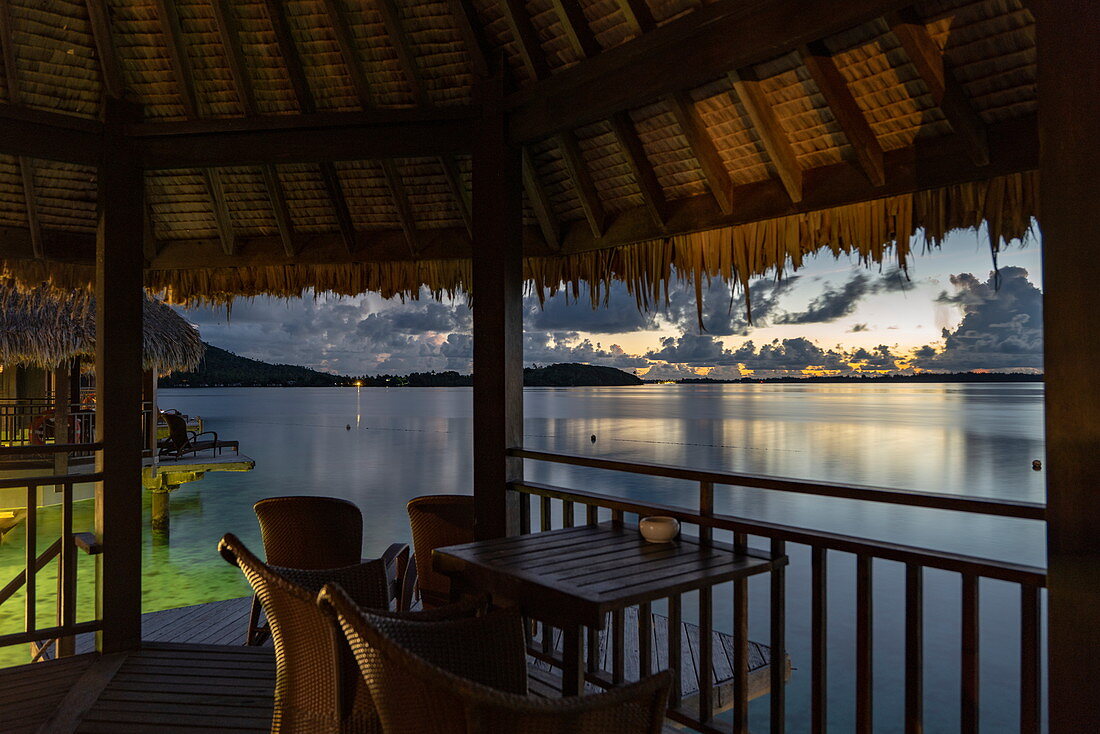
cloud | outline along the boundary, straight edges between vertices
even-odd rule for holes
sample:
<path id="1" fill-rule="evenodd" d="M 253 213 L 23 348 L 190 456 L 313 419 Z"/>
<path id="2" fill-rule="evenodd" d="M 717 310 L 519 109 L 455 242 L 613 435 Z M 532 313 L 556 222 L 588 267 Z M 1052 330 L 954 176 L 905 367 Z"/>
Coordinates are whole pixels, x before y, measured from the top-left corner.
<path id="1" fill-rule="evenodd" d="M 792 276 L 779 280 L 761 278 L 750 282 L 748 291 L 753 323 L 749 324 L 745 301 L 745 293 L 739 289 L 735 293 L 731 285 L 717 279 L 705 284 L 702 290 L 702 321 L 705 332 L 713 336 L 747 335 L 753 328 L 767 325 L 782 296 L 790 291 L 798 280 L 800 276 Z M 694 285 L 689 282 L 678 282 L 670 289 L 668 306 L 662 314 L 673 326 L 684 332 L 700 333 L 699 316 Z"/>
<path id="2" fill-rule="evenodd" d="M 902 292 L 909 290 L 912 285 L 906 273 L 895 266 L 879 277 L 875 278 L 864 272 L 854 272 L 848 281 L 838 288 L 827 282 L 824 291 L 813 299 L 805 310 L 781 314 L 775 319 L 775 323 L 784 324 L 801 324 L 818 323 L 835 321 L 854 312 L 860 301 L 871 294 Z"/>
<path id="3" fill-rule="evenodd" d="M 854 333 L 865 332 L 870 330 L 868 324 L 864 323 L 854 323 L 851 328 L 847 330 L 847 333 Z"/>
<path id="4" fill-rule="evenodd" d="M 831 349 L 824 349 L 808 339 L 800 337 L 772 341 L 757 348 L 752 340 L 747 341 L 731 352 L 732 359 L 749 370 L 783 374 L 799 372 L 809 369 L 831 371 L 850 371 L 844 352 Z"/>
<path id="5" fill-rule="evenodd" d="M 638 356 L 626 353 L 619 345 L 613 344 L 605 349 L 602 344 L 580 336 L 576 331 L 548 332 L 527 331 L 524 335 L 524 363 L 528 365 L 535 364 L 548 364 L 566 362 L 589 363 L 629 370 L 648 367 L 646 360 Z"/>
<path id="6" fill-rule="evenodd" d="M 1018 267 L 1007 267 L 1000 271 L 1000 288 L 996 285 L 993 273 L 983 282 L 969 272 L 951 276 L 951 282 L 957 290 L 953 296 L 944 291 L 937 299 L 938 303 L 959 306 L 964 318 L 954 330 L 943 329 L 944 346 L 939 350 L 929 344 L 917 350 L 914 365 L 923 369 L 941 371 L 964 371 L 976 369 L 1011 370 L 1035 370 L 1043 367 L 1042 293 L 1028 278 L 1028 270 Z"/>
<path id="7" fill-rule="evenodd" d="M 524 303 L 524 328 L 545 331 L 568 330 L 600 334 L 617 334 L 657 329 L 656 314 L 641 311 L 623 283 L 616 281 L 610 287 L 608 301 L 593 309 L 585 285 L 575 301 L 568 299 L 565 292 L 559 292 L 547 300 L 541 307 L 535 295 L 526 297 Z"/>
<path id="8" fill-rule="evenodd" d="M 676 363 L 703 365 L 720 363 L 729 354 L 721 342 L 714 335 L 685 333 L 679 337 L 666 337 L 660 340 L 661 348 L 646 353 L 647 359 Z"/>

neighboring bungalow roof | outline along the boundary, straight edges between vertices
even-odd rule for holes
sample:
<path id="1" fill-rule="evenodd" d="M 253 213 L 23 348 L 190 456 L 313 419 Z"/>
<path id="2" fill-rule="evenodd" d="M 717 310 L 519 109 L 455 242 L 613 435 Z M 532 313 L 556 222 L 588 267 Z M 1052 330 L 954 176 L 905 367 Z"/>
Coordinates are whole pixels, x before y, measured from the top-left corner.
<path id="1" fill-rule="evenodd" d="M 86 288 L 65 292 L 42 286 L 32 289 L 17 288 L 11 281 L 0 280 L 0 365 L 28 365 L 51 369 L 72 358 L 95 356 L 95 300 Z M 143 318 L 143 368 L 161 373 L 192 369 L 201 361 L 204 348 L 197 329 L 166 305 L 150 297 L 145 298 Z"/>
<path id="2" fill-rule="evenodd" d="M 9 13 L 0 97 L 16 106 L 98 119 L 104 96 L 124 96 L 140 104 L 146 120 L 133 134 L 154 137 L 169 129 L 214 131 L 383 109 L 464 116 L 474 109 L 475 82 L 501 53 L 516 90 L 507 98 L 515 137 L 524 144 L 527 275 L 544 291 L 563 283 L 627 281 L 642 303 L 659 296 L 673 264 L 681 276 L 720 276 L 737 281 L 799 263 L 804 255 L 825 246 L 880 262 L 892 249 L 903 264 L 917 228 L 933 243 L 951 229 L 989 224 L 992 246 L 1025 235 L 1038 208 L 1034 19 L 1021 0 L 927 0 L 920 2 L 733 0 L 588 0 L 573 2 L 493 0 L 60 0 L 50 3 L 4 0 Z M 342 292 L 416 293 L 421 285 L 445 291 L 469 286 L 471 166 L 467 150 L 428 156 L 318 161 L 150 170 L 146 174 L 149 226 L 147 285 L 177 299 L 299 294 L 306 287 Z M 96 224 L 94 166 L 0 155 L 0 259 L 7 274 L 74 287 L 90 279 L 90 244 Z"/>

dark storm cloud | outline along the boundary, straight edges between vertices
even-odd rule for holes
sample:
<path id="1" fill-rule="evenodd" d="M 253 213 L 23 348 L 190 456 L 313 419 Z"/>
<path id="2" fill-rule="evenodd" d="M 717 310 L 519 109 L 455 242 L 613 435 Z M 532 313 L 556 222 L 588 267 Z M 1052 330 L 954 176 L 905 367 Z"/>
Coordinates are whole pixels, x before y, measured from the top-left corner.
<path id="1" fill-rule="evenodd" d="M 903 292 L 911 289 L 912 284 L 905 272 L 895 266 L 876 278 L 864 272 L 856 272 L 839 288 L 827 282 L 824 291 L 813 299 L 805 310 L 781 314 L 774 319 L 775 323 L 784 324 L 802 324 L 832 322 L 849 315 L 854 312 L 860 301 L 867 296 L 879 293 Z"/>
<path id="2" fill-rule="evenodd" d="M 857 323 L 853 324 L 851 328 L 846 331 L 849 333 L 856 333 L 870 331 L 869 326 L 865 323 Z"/>
<path id="3" fill-rule="evenodd" d="M 1028 271 L 1017 266 L 1000 270 L 1000 288 L 996 287 L 994 275 L 983 281 L 969 273 L 954 275 L 950 279 L 956 290 L 955 294 L 941 293 L 936 302 L 960 306 L 964 316 L 955 330 L 943 329 L 944 347 L 938 350 L 926 345 L 917 351 L 914 365 L 923 369 L 942 371 L 1037 369 L 1043 366 L 1042 315 L 1042 293 L 1028 278 Z"/>
<path id="4" fill-rule="evenodd" d="M 529 331 L 524 333 L 524 363 L 528 365 L 567 362 L 589 363 L 629 370 L 648 366 L 646 360 L 638 356 L 628 354 L 618 345 L 613 344 L 605 348 L 598 342 L 593 343 L 589 338 L 582 339 L 576 331 L 542 332 Z"/>
<path id="5" fill-rule="evenodd" d="M 781 280 L 759 279 L 749 282 L 749 302 L 751 306 L 752 324 L 749 323 L 745 302 L 745 293 L 718 279 L 704 285 L 702 292 L 702 326 L 706 333 L 715 336 L 747 335 L 754 327 L 766 326 L 777 307 L 781 296 L 789 292 L 798 280 L 800 276 L 791 276 Z M 691 282 L 677 283 L 670 288 L 669 303 L 662 315 L 682 332 L 700 333 L 699 317 L 694 286 Z"/>
<path id="6" fill-rule="evenodd" d="M 661 348 L 648 352 L 645 356 L 649 359 L 676 363 L 698 365 L 711 365 L 720 363 L 729 355 L 728 351 L 724 349 L 722 342 L 712 335 L 686 333 L 678 337 L 667 337 L 660 340 Z"/>
<path id="7" fill-rule="evenodd" d="M 848 371 L 847 356 L 843 352 L 831 349 L 824 349 L 806 338 L 798 337 L 788 339 L 774 340 L 757 348 L 751 339 L 731 352 L 732 359 L 749 370 L 771 372 L 798 372 L 809 368 Z"/>
<path id="8" fill-rule="evenodd" d="M 610 299 L 605 303 L 594 309 L 584 287 L 576 301 L 567 299 L 565 292 L 559 292 L 540 305 L 535 295 L 526 297 L 524 303 L 524 322 L 526 328 L 542 331 L 571 330 L 602 334 L 616 334 L 657 329 L 656 314 L 642 312 L 637 306 L 634 297 L 628 293 L 624 284 L 616 281 L 610 286 Z"/>

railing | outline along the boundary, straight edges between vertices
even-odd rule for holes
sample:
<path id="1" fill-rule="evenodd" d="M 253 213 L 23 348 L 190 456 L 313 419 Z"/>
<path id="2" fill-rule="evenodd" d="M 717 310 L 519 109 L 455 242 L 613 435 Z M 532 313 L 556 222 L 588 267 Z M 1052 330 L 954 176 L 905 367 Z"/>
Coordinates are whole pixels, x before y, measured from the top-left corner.
<path id="1" fill-rule="evenodd" d="M 726 485 L 1041 521 L 1046 517 L 1044 505 L 890 489 L 807 482 L 756 475 L 714 472 L 513 448 L 509 455 L 522 459 L 697 482 L 699 504 L 694 508 L 657 504 L 525 481 L 514 482 L 509 488 L 521 495 L 521 533 L 553 530 L 554 502 L 560 503 L 563 528 L 575 525 L 578 505 L 585 506 L 583 523 L 596 524 L 609 510 L 611 522 L 622 523 L 626 515 L 669 515 L 708 542 L 716 531 L 732 532 L 735 548 L 746 549 L 749 535 L 768 539 L 772 555 L 786 555 L 788 543 L 810 546 L 811 605 L 809 724 L 815 734 L 826 732 L 828 703 L 828 569 L 830 552 L 854 554 L 856 560 L 855 625 L 855 730 L 861 734 L 873 732 L 874 632 L 872 609 L 874 560 L 879 559 L 905 564 L 904 717 L 906 734 L 919 734 L 924 728 L 924 569 L 937 569 L 961 575 L 960 655 L 960 731 L 977 733 L 979 717 L 979 578 L 1007 581 L 1020 586 L 1020 732 L 1031 734 L 1040 732 L 1041 668 L 1041 602 L 1047 573 L 1041 568 L 714 513 L 714 486 Z M 681 699 L 678 673 L 670 703 L 669 717 L 697 731 L 748 734 L 748 692 L 746 677 L 748 638 L 748 582 L 743 580 L 732 583 L 733 694 L 732 723 L 715 721 L 710 690 L 714 663 L 709 644 L 698 644 L 699 696 L 689 706 Z M 770 733 L 781 734 L 786 725 L 786 571 L 781 567 L 770 574 Z M 589 680 L 604 686 L 624 681 L 624 625 L 622 613 L 613 615 L 609 643 L 612 668 L 610 680 L 589 660 Z M 667 661 L 681 660 L 680 623 L 684 603 L 678 595 L 668 599 Z M 638 611 L 639 676 L 651 672 L 650 604 L 642 604 Z M 700 640 L 710 641 L 714 627 L 713 589 L 702 589 L 698 596 Z M 596 647 L 596 633 L 588 631 L 589 655 Z M 545 629 L 542 654 L 553 650 Z M 537 513 L 532 514 L 531 497 L 538 497 Z"/>
<path id="2" fill-rule="evenodd" d="M 53 452 L 45 451 L 40 448 L 58 441 L 73 444 L 89 444 L 95 435 L 95 418 L 94 403 L 80 402 L 59 406 L 65 409 L 58 412 L 58 406 L 53 399 L 47 397 L 42 399 L 0 398 L 0 447 L 32 447 L 38 450 L 25 452 L 19 456 L 25 460 L 42 459 Z M 143 401 L 142 406 L 144 446 L 152 446 L 151 437 L 158 428 L 151 401 Z M 93 454 L 85 445 L 68 453 L 71 459 L 86 459 Z M 0 453 L 0 459 L 10 455 Z"/>
<path id="3" fill-rule="evenodd" d="M 101 549 L 93 533 L 73 531 L 73 484 L 99 481 L 103 478 L 98 472 L 13 478 L 0 480 L 0 490 L 25 489 L 26 514 L 23 520 L 25 532 L 24 569 L 0 589 L 0 605 L 10 600 L 20 589 L 24 590 L 24 630 L 0 635 L 0 647 L 29 643 L 32 647 L 32 661 L 44 658 L 51 646 L 57 655 L 73 654 L 75 635 L 96 630 L 102 625 L 97 621 L 77 622 L 77 551 L 96 555 Z M 40 554 L 37 548 L 39 487 L 60 487 L 62 493 L 59 538 Z M 58 559 L 56 618 L 47 626 L 40 623 L 38 612 L 38 575 L 54 558 Z M 61 444 L 0 447 L 0 458 L 47 454 L 53 455 L 101 450 L 102 445 L 98 443 Z"/>

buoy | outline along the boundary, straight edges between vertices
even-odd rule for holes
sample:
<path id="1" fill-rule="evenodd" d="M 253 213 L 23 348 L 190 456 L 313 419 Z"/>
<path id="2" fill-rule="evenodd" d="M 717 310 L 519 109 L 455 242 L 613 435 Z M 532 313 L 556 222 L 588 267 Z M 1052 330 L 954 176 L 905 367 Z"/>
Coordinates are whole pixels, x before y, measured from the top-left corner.
<path id="1" fill-rule="evenodd" d="M 590 438 L 591 442 L 594 443 L 596 442 L 597 438 L 595 434 L 592 434 Z"/>
<path id="2" fill-rule="evenodd" d="M 1035 471 L 1040 471 L 1042 468 L 1042 464 L 1040 460 L 1037 459 L 1032 461 L 1032 469 Z"/>
<path id="3" fill-rule="evenodd" d="M 347 424 L 346 426 L 346 430 L 349 431 L 351 430 L 351 428 L 350 424 Z"/>

